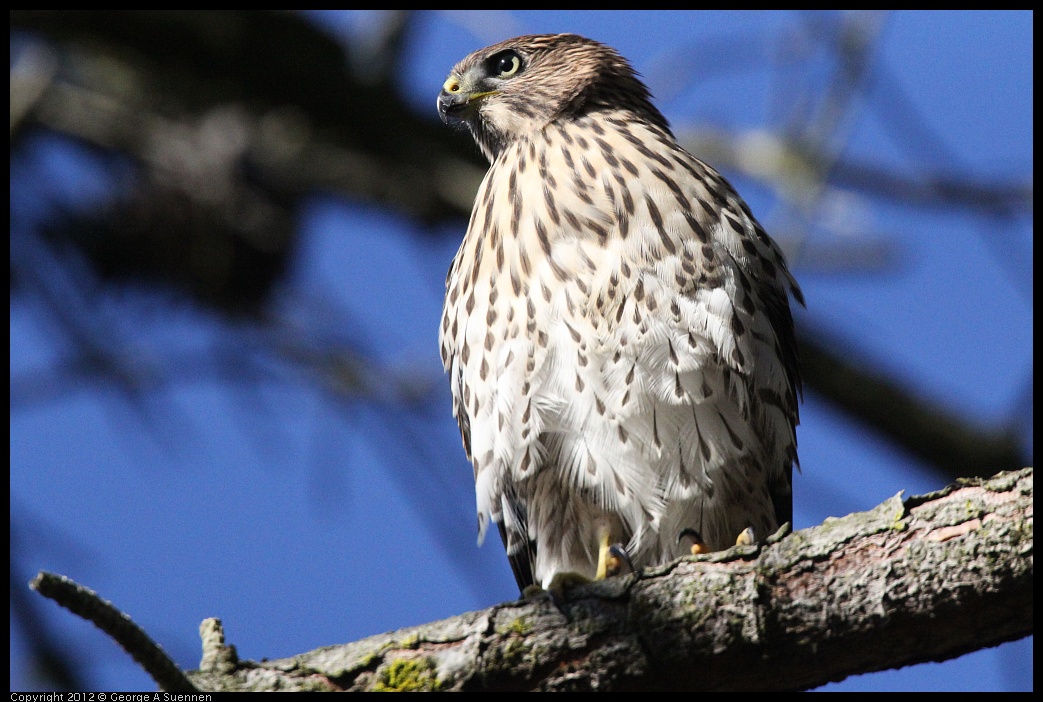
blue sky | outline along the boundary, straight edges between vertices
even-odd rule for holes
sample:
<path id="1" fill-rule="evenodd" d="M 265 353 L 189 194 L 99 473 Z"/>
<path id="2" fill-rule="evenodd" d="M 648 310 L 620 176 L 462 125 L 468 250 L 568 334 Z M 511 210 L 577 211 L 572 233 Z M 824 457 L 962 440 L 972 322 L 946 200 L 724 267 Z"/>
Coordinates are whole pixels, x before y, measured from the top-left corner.
<path id="1" fill-rule="evenodd" d="M 198 623 L 217 615 L 242 658 L 276 658 L 486 607 L 516 596 L 516 587 L 499 543 L 476 547 L 473 487 L 436 352 L 443 277 L 465 226 L 460 221 L 436 244 L 407 218 L 355 202 L 315 195 L 302 215 L 303 240 L 286 291 L 347 309 L 355 328 L 333 331 L 372 351 L 375 359 L 438 387 L 432 409 L 408 413 L 347 402 L 281 368 L 251 388 L 191 379 L 164 386 L 142 412 L 115 389 L 90 387 L 11 411 L 11 511 L 26 531 L 15 535 L 31 577 L 39 568 L 63 573 L 96 590 L 132 616 L 187 669 L 199 665 Z M 794 252 L 791 265 L 809 303 L 797 319 L 847 341 L 919 394 L 984 427 L 1014 426 L 1032 458 L 1032 217 L 998 218 L 962 211 L 924 210 L 865 198 L 838 188 L 825 193 L 809 226 L 764 184 L 727 173 L 763 224 Z M 639 68 L 679 135 L 707 127 L 752 135 L 778 129 L 803 81 L 822 81 L 828 65 L 801 32 L 808 17 L 794 12 L 524 12 L 425 13 L 407 54 L 400 89 L 414 109 L 436 121 L 433 101 L 450 66 L 475 48 L 521 33 L 574 31 L 613 45 Z M 929 167 L 985 183 L 1032 183 L 1032 22 L 1031 13 L 896 13 L 882 21 L 870 89 L 839 130 L 838 152 L 910 175 Z M 809 391 L 803 406 L 799 437 L 802 471 L 794 483 L 796 529 L 871 507 L 902 490 L 914 495 L 943 487 L 922 464 L 847 419 Z M 847 690 L 1024 690 L 1032 687 L 1031 638 L 950 661 L 851 678 L 830 688 Z M 102 310 L 142 348 L 198 349 L 233 338 L 217 320 L 191 307 L 115 294 Z M 122 651 L 82 621 L 52 606 L 49 622 L 84 658 L 97 690 L 153 689 L 153 684 Z M 59 364 L 66 347 L 30 303 L 11 299 L 11 376 Z M 94 172 L 74 154 L 44 144 L 36 168 L 55 177 L 59 196 L 74 200 L 92 196 Z M 884 267 L 830 268 L 812 254 L 845 246 L 884 247 L 893 256 Z M 382 20 L 378 13 L 323 13 L 312 15 L 334 34 L 360 39 Z M 16 635 L 12 630 L 11 689 L 30 689 Z M 900 109 L 911 109 L 923 122 L 910 121 Z"/>

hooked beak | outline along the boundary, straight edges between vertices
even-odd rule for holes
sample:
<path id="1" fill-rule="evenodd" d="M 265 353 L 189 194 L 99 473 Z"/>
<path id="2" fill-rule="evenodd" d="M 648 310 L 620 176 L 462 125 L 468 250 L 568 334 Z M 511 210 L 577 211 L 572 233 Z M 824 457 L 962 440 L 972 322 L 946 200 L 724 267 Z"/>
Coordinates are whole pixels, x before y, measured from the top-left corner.
<path id="1" fill-rule="evenodd" d="M 440 118 L 445 124 L 465 122 L 473 115 L 484 98 L 497 94 L 500 91 L 474 91 L 464 78 L 450 76 L 444 83 L 437 100 L 437 107 Z"/>

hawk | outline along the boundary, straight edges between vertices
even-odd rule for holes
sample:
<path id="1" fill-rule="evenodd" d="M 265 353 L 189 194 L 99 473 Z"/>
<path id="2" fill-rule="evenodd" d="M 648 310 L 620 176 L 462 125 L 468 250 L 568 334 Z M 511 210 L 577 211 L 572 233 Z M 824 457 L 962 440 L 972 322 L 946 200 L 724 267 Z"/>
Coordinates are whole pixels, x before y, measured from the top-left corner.
<path id="1" fill-rule="evenodd" d="M 497 524 L 519 587 L 552 587 L 558 576 L 604 577 L 618 570 L 621 550 L 633 568 L 661 564 L 686 553 L 727 548 L 742 534 L 768 535 L 791 518 L 800 377 L 789 298 L 804 299 L 779 250 L 732 187 L 716 170 L 683 150 L 630 63 L 610 47 L 574 34 L 520 36 L 475 52 L 454 66 L 437 99 L 442 121 L 467 127 L 491 165 L 477 194 L 468 229 L 448 275 L 439 344 L 464 445 L 474 470 L 480 544 L 490 522 Z"/>

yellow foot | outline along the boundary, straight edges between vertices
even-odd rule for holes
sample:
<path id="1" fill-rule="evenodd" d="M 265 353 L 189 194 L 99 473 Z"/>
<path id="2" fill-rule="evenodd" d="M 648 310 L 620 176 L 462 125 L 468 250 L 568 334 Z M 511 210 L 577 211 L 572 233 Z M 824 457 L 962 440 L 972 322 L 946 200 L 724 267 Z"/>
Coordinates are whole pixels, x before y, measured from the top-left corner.
<path id="1" fill-rule="evenodd" d="M 595 575 L 593 579 L 581 573 L 569 571 L 556 573 L 545 589 L 537 584 L 526 587 L 521 594 L 524 600 L 537 600 L 548 596 L 560 609 L 566 598 L 566 591 L 580 585 L 634 571 L 634 567 L 624 546 L 619 543 L 611 543 L 610 533 L 607 529 L 601 532 L 599 539 L 599 557 Z"/>
<path id="2" fill-rule="evenodd" d="M 738 536 L 736 540 L 736 545 L 753 545 L 756 541 L 755 533 L 752 527 L 747 526 Z"/>
<path id="3" fill-rule="evenodd" d="M 611 577 L 627 573 L 634 572 L 635 569 L 625 548 L 620 542 L 607 547 L 604 557 L 605 562 L 604 577 Z M 599 562 L 602 559 L 599 553 Z"/>
<path id="4" fill-rule="evenodd" d="M 607 529 L 601 532 L 599 542 L 599 557 L 595 580 L 599 580 L 618 575 L 624 572 L 633 572 L 634 568 L 624 546 L 620 543 L 611 543 L 611 536 Z"/>

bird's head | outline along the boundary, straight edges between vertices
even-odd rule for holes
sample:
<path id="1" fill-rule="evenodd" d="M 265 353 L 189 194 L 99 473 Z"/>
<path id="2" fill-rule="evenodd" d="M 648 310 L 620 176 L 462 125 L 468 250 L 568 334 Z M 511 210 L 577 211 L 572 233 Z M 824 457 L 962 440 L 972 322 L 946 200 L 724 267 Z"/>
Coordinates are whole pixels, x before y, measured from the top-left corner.
<path id="1" fill-rule="evenodd" d="M 559 119 L 574 119 L 596 110 L 631 109 L 668 130 L 666 120 L 651 103 L 649 92 L 627 61 L 610 47 L 574 34 L 520 36 L 474 52 L 456 65 L 443 85 L 436 105 L 444 123 L 468 126 L 484 154 L 492 161 L 504 146 L 540 130 Z"/>

